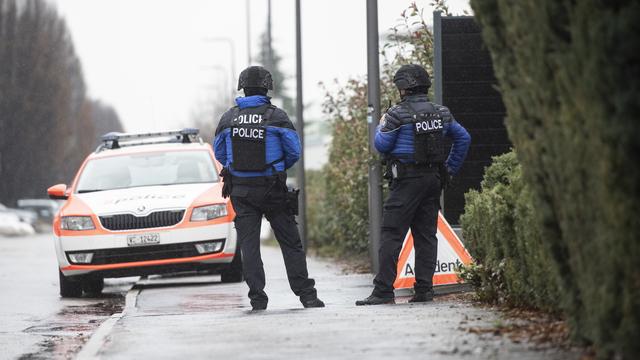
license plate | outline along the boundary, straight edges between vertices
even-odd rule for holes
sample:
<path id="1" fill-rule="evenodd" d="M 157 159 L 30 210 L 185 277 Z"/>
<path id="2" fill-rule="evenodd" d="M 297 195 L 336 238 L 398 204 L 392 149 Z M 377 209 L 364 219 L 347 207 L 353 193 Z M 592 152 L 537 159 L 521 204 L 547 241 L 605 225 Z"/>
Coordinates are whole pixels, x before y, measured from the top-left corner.
<path id="1" fill-rule="evenodd" d="M 160 237 L 158 233 L 146 233 L 148 234 L 143 234 L 127 235 L 127 242 L 128 246 L 142 246 L 158 244 L 160 243 Z"/>

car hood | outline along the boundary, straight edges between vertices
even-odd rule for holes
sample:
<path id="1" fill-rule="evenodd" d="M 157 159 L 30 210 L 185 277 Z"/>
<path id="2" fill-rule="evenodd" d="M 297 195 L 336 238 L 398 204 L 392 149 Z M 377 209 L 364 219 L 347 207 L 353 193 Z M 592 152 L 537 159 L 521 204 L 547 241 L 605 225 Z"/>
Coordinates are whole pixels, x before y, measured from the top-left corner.
<path id="1" fill-rule="evenodd" d="M 106 215 L 122 213 L 130 213 L 139 216 L 143 216 L 155 211 L 173 209 L 186 209 L 201 195 L 206 192 L 211 190 L 217 184 L 208 183 L 203 184 L 188 184 L 142 187 L 93 192 L 74 195 L 88 206 L 93 213 L 97 215 Z"/>

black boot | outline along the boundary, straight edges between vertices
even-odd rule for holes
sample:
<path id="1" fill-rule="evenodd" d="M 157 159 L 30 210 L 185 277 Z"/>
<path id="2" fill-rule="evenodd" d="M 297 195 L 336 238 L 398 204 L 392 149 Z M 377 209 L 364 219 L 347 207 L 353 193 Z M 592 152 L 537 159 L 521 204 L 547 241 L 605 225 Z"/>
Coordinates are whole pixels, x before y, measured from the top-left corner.
<path id="1" fill-rule="evenodd" d="M 373 294 L 368 297 L 362 300 L 359 300 L 355 302 L 356 306 L 371 305 L 391 304 L 395 304 L 395 299 L 392 297 L 379 297 Z"/>
<path id="2" fill-rule="evenodd" d="M 251 302 L 252 307 L 252 311 L 259 311 L 266 310 L 267 308 L 267 302 Z"/>
<path id="3" fill-rule="evenodd" d="M 420 292 L 416 292 L 412 298 L 407 302 L 411 303 L 416 303 L 433 301 L 434 294 L 432 289 L 428 291 Z"/>
<path id="4" fill-rule="evenodd" d="M 325 303 L 316 297 L 308 300 L 301 300 L 302 304 L 303 304 L 304 308 L 320 308 L 325 307 Z"/>

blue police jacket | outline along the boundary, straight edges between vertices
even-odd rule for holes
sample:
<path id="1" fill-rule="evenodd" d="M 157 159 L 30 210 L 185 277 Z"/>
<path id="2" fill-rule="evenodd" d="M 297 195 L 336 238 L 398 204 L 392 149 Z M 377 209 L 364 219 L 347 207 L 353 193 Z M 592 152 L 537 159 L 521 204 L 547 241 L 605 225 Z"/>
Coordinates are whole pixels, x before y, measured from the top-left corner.
<path id="1" fill-rule="evenodd" d="M 240 177 L 249 177 L 268 176 L 274 173 L 283 171 L 291 167 L 298 161 L 301 151 L 300 139 L 292 123 L 285 112 L 278 108 L 274 109 L 272 116 L 264 125 L 266 129 L 266 164 L 273 163 L 273 168 L 268 168 L 261 172 L 255 172 L 237 171 L 233 169 L 233 155 L 231 139 L 231 127 L 235 114 L 255 113 L 263 113 L 270 104 L 270 98 L 266 96 L 256 95 L 255 96 L 241 97 L 236 98 L 236 103 L 239 109 L 238 113 L 234 107 L 223 114 L 218 125 L 213 143 L 214 150 L 216 159 L 225 167 L 229 168 L 232 175 Z"/>
<path id="2" fill-rule="evenodd" d="M 376 130 L 374 145 L 379 152 L 392 157 L 404 163 L 416 163 L 413 159 L 414 153 L 414 133 L 413 116 L 403 103 L 410 102 L 414 109 L 419 112 L 427 108 L 428 99 L 426 95 L 411 95 L 405 97 L 403 101 L 389 109 L 384 115 Z M 436 110 L 442 118 L 444 123 L 444 135 L 452 139 L 452 146 L 448 157 L 445 163 L 450 174 L 455 175 L 460 169 L 466 156 L 471 140 L 469 133 L 455 120 L 447 107 L 433 103 Z"/>

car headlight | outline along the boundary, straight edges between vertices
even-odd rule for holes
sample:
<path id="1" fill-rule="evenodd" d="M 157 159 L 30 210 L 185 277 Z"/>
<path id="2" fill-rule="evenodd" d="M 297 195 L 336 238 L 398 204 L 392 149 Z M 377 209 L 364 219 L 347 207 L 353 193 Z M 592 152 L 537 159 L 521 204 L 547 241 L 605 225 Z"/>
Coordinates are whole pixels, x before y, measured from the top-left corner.
<path id="1" fill-rule="evenodd" d="M 226 216 L 228 214 L 226 204 L 217 204 L 215 205 L 210 205 L 194 208 L 191 217 L 191 221 L 205 221 Z"/>
<path id="2" fill-rule="evenodd" d="M 94 224 L 90 216 L 64 216 L 61 220 L 61 228 L 64 230 L 72 230 L 76 231 L 83 230 L 91 230 L 95 229 Z"/>

